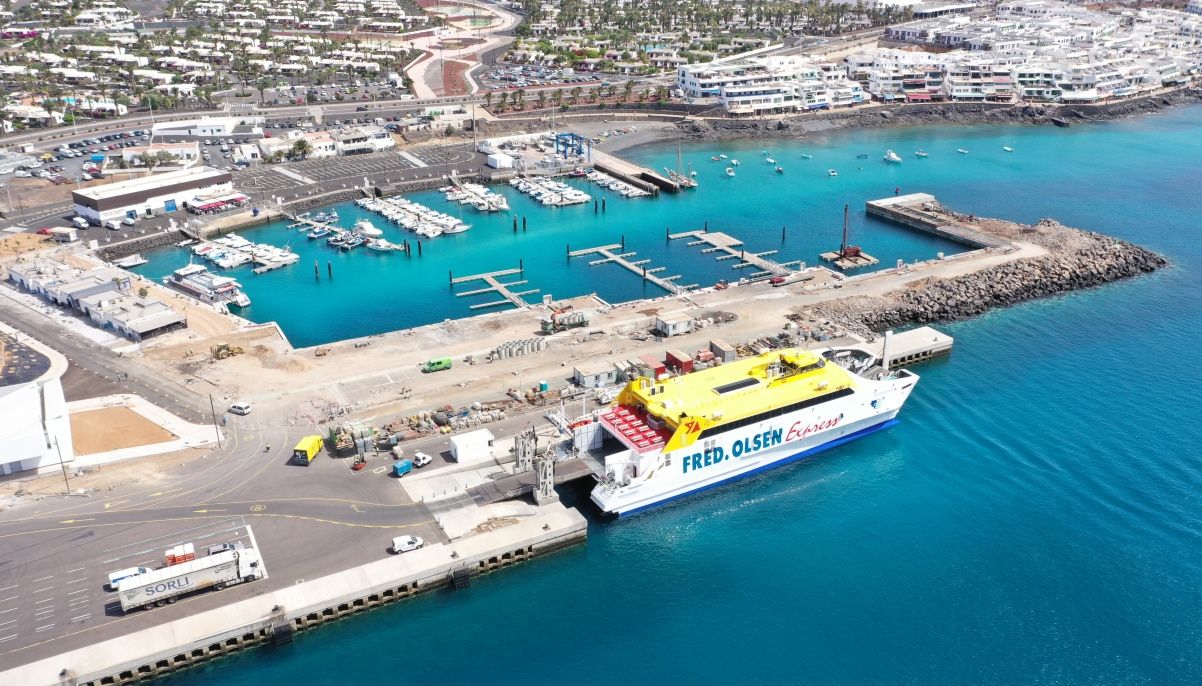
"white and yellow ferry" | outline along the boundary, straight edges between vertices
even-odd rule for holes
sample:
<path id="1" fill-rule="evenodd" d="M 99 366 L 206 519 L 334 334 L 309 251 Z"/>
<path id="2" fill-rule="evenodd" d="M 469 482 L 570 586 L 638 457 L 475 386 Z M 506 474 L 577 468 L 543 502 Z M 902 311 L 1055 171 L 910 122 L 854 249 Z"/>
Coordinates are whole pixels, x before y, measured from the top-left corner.
<path id="1" fill-rule="evenodd" d="M 785 348 L 676 377 L 658 380 L 641 377 L 630 382 L 611 405 L 593 414 L 592 421 L 573 423 L 573 444 L 578 454 L 592 463 L 600 478 L 590 497 L 606 513 L 626 515 L 800 459 L 890 426 L 919 378 L 908 370 L 886 372 L 870 354 L 856 350 L 818 352 Z"/>

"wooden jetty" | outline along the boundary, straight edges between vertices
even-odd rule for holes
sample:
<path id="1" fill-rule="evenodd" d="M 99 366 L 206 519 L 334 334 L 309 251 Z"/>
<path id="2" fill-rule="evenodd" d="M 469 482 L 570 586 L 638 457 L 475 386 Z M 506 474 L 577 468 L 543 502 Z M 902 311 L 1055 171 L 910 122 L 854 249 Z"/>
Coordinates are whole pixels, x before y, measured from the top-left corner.
<path id="1" fill-rule="evenodd" d="M 784 276 L 794 273 L 793 266 L 799 266 L 800 262 L 779 263 L 766 258 L 770 255 L 776 254 L 776 250 L 754 253 L 739 247 L 743 245 L 742 241 L 725 233 L 696 230 L 667 235 L 669 239 L 695 239 L 688 242 L 689 246 L 708 245 L 701 252 L 706 253 L 721 253 L 715 259 L 719 261 L 738 259 L 738 263 L 732 265 L 731 269 L 745 269 L 753 267 L 757 269 L 756 275 Z"/>
<path id="2" fill-rule="evenodd" d="M 657 273 L 666 269 L 665 267 L 649 268 L 645 266 L 650 260 L 641 260 L 633 262 L 626 258 L 635 256 L 635 252 L 617 253 L 613 251 L 624 249 L 620 243 L 607 245 L 588 248 L 568 252 L 568 257 L 576 257 L 594 254 L 601 255 L 603 259 L 589 261 L 590 266 L 596 266 L 608 263 L 615 263 L 640 276 L 644 279 L 675 295 L 683 294 L 688 292 L 688 288 L 677 285 L 674 281 L 682 276 L 659 277 Z"/>
<path id="3" fill-rule="evenodd" d="M 524 268 L 517 268 L 459 277 L 450 276 L 450 285 L 478 281 L 483 281 L 487 287 L 456 293 L 459 297 L 476 295 L 494 292 L 500 295 L 505 299 L 474 304 L 469 307 L 473 310 L 490 308 L 511 304 L 520 309 L 526 309 L 531 306 L 524 300 L 522 296 L 538 293 L 540 289 L 534 289 L 518 292 L 512 291 L 511 287 L 526 284 L 526 280 L 503 283 L 498 278 L 524 273 Z"/>

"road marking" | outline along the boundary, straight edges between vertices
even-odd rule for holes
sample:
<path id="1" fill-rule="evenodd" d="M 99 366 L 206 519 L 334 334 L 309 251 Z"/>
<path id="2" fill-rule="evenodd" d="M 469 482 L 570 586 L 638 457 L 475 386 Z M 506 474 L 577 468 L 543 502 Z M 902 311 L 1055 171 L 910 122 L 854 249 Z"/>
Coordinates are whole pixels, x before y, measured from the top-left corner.
<path id="1" fill-rule="evenodd" d="M 47 587 L 35 590 L 33 593 L 36 594 L 44 591 L 53 590 L 53 586 L 49 587 Z"/>
<path id="2" fill-rule="evenodd" d="M 73 622 L 79 620 L 84 619 L 91 616 L 91 612 L 86 614 L 82 615 L 71 618 L 72 623 Z"/>
<path id="3" fill-rule="evenodd" d="M 0 599 L 0 603 L 4 603 L 8 601 L 16 599 L 19 596 L 12 596 L 4 599 Z"/>
<path id="4" fill-rule="evenodd" d="M 6 610 L 0 611 L 0 614 L 4 614 L 10 612 L 15 611 L 17 608 L 14 607 Z"/>
<path id="5" fill-rule="evenodd" d="M 47 580 L 53 578 L 53 575 L 49 575 L 38 579 L 33 580 L 34 583 Z"/>
<path id="6" fill-rule="evenodd" d="M 72 591 L 67 594 L 68 596 L 77 594 L 82 593 L 86 593 L 90 589 L 79 589 L 81 590 Z"/>
<path id="7" fill-rule="evenodd" d="M 72 584 L 86 581 L 88 579 L 85 577 L 81 577 L 81 578 L 73 580 L 67 582 L 65 583 Z"/>
<path id="8" fill-rule="evenodd" d="M 161 496 L 165 494 L 170 493 L 177 491 L 183 490 L 181 486 L 180 488 L 176 488 L 158 492 L 150 494 L 146 497 L 156 497 Z"/>
<path id="9" fill-rule="evenodd" d="M 122 504 L 130 502 L 128 499 L 126 500 L 122 500 L 111 502 L 104 502 L 104 509 L 107 510 L 112 507 Z"/>
<path id="10" fill-rule="evenodd" d="M 14 624 L 19 620 L 9 620 L 4 622 L 0 622 L 0 627 L 10 624 Z"/>
<path id="11" fill-rule="evenodd" d="M 82 567 L 80 568 L 73 569 L 71 570 L 67 570 L 66 574 L 69 574 L 75 572 L 83 571 L 85 569 Z"/>
<path id="12" fill-rule="evenodd" d="M 0 591 L 8 590 L 11 589 L 16 588 L 19 586 L 17 585 L 13 585 L 9 586 L 0 588 Z"/>
<path id="13" fill-rule="evenodd" d="M 225 509 L 202 509 L 198 510 L 193 510 L 194 513 L 205 514 L 211 512 L 223 512 L 228 511 Z"/>
<path id="14" fill-rule="evenodd" d="M 95 521 L 95 518 L 84 518 L 82 519 L 74 519 L 62 520 L 58 523 L 67 524 L 72 524 L 80 522 Z M 106 503 L 106 509 L 110 506 Z"/>
<path id="15" fill-rule="evenodd" d="M 35 621 L 43 618 L 43 615 L 53 614 L 55 610 L 52 606 L 51 608 L 44 610 L 38 612 L 33 615 L 35 620 Z"/>
<path id="16" fill-rule="evenodd" d="M 260 504 L 255 504 L 248 509 L 252 512 L 261 512 L 265 510 L 267 506 Z"/>
<path id="17" fill-rule="evenodd" d="M 52 628 L 56 625 L 53 624 L 49 624 L 51 625 L 45 625 L 41 627 L 35 628 L 35 632 L 41 632 L 48 629 Z"/>
<path id="18" fill-rule="evenodd" d="M 8 636 L 0 638 L 0 642 L 11 640 L 17 637 L 19 635 L 17 634 L 13 634 Z"/>

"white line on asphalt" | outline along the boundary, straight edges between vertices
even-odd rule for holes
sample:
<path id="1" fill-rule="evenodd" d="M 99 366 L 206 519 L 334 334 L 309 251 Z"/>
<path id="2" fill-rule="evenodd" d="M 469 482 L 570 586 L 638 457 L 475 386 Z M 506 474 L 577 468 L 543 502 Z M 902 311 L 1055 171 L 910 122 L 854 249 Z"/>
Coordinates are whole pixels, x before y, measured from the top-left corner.
<path id="1" fill-rule="evenodd" d="M 6 626 L 6 625 L 10 624 L 14 624 L 19 620 L 9 620 L 4 622 L 0 622 L 0 627 Z"/>
<path id="2" fill-rule="evenodd" d="M 51 602 L 55 599 L 52 597 L 50 598 L 33 601 L 36 603 L 34 604 L 39 604 L 47 602 Z"/>
<path id="3" fill-rule="evenodd" d="M 54 613 L 54 609 L 53 608 L 46 610 L 34 614 L 35 622 L 45 618 L 44 615 L 50 615 Z"/>
<path id="4" fill-rule="evenodd" d="M 37 582 L 42 581 L 53 578 L 53 575 L 49 575 L 38 579 L 33 580 L 33 582 Z"/>
<path id="5" fill-rule="evenodd" d="M 39 589 L 38 589 L 33 592 L 34 594 L 46 591 L 53 590 L 54 586 L 51 587 L 47 587 Z"/>
<path id="6" fill-rule="evenodd" d="M 0 603 L 3 603 L 17 598 L 17 596 L 11 596 L 11 597 L 0 599 Z"/>
<path id="7" fill-rule="evenodd" d="M 211 527 L 215 524 L 207 524 L 163 535 L 149 538 L 112 548 L 114 551 L 133 546 L 148 543 L 152 541 L 173 537 Z M 104 561 L 104 564 L 109 564 L 133 556 L 152 552 L 157 549 L 149 549 L 123 555 Z M 233 529 L 226 529 L 212 532 L 212 535 L 228 532 Z"/>
<path id="8" fill-rule="evenodd" d="M 35 628 L 35 632 L 41 632 L 48 629 L 52 628 L 56 625 L 53 624 L 49 624 L 51 625 L 45 625 L 41 627 Z"/>
<path id="9" fill-rule="evenodd" d="M 19 585 L 13 585 L 9 586 L 0 588 L 0 592 L 1 591 L 12 589 L 17 587 Z"/>
<path id="10" fill-rule="evenodd" d="M 81 571 L 85 568 L 80 567 L 82 568 L 71 569 L 73 570 L 67 570 L 68 575 L 69 574 L 75 572 Z"/>
<path id="11" fill-rule="evenodd" d="M 3 637 L 0 637 L 0 642 L 11 640 L 17 637 L 18 635 L 19 634 L 14 634 L 12 635 L 7 636 Z"/>
<path id="12" fill-rule="evenodd" d="M 86 579 L 88 578 L 85 577 L 81 578 L 69 581 L 66 583 L 70 584 L 82 582 L 88 580 Z"/>
<path id="13" fill-rule="evenodd" d="M 89 589 L 78 589 L 80 590 L 72 591 L 67 593 L 68 596 L 73 595 L 79 594 L 80 593 L 84 593 L 88 592 Z"/>
<path id="14" fill-rule="evenodd" d="M 0 611 L 0 614 L 3 614 L 14 611 L 18 608 L 13 607 L 15 608 L 11 608 L 4 610 Z"/>
<path id="15" fill-rule="evenodd" d="M 87 613 L 89 614 L 86 614 L 71 618 L 72 622 L 92 616 L 91 615 L 91 613 Z"/>

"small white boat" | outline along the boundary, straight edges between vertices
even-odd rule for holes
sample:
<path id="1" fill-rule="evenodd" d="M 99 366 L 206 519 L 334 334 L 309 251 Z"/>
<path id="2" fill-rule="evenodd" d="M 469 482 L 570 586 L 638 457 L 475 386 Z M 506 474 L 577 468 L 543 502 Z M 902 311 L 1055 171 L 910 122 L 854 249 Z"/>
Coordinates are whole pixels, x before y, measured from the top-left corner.
<path id="1" fill-rule="evenodd" d="M 903 160 L 892 149 L 888 149 L 885 153 L 883 160 L 888 163 L 895 164 L 901 164 Z"/>
<path id="2" fill-rule="evenodd" d="M 921 158 L 926 158 L 930 155 L 925 151 L 921 150 L 919 150 L 915 152 L 915 156 Z"/>
<path id="3" fill-rule="evenodd" d="M 186 247 L 192 245 L 196 243 L 196 241 L 192 239 L 186 239 L 176 243 L 176 247 Z"/>
<path id="4" fill-rule="evenodd" d="M 739 166 L 740 162 L 736 159 L 732 159 L 730 163 L 731 163 L 732 166 Z"/>
<path id="5" fill-rule="evenodd" d="M 727 155 L 723 154 L 719 154 L 718 158 L 721 159 L 727 159 Z"/>
<path id="6" fill-rule="evenodd" d="M 768 156 L 765 160 L 766 163 L 772 165 L 776 164 L 776 160 Z"/>
<path id="7" fill-rule="evenodd" d="M 784 171 L 783 167 L 779 166 L 776 166 L 775 171 L 777 173 L 783 173 Z"/>
<path id="8" fill-rule="evenodd" d="M 382 235 L 383 231 L 374 227 L 370 221 L 366 220 L 358 220 L 354 226 L 354 231 L 369 237 L 377 237 Z"/>
<path id="9" fill-rule="evenodd" d="M 1003 146 L 1003 151 L 1008 152 L 1014 152 L 1014 148 L 1010 146 Z"/>
<path id="10" fill-rule="evenodd" d="M 143 265 L 150 261 L 138 254 L 134 254 L 120 259 L 113 262 L 114 265 L 121 268 L 128 268 Z"/>
<path id="11" fill-rule="evenodd" d="M 761 153 L 761 155 L 766 156 L 768 155 L 768 151 L 766 150 L 762 150 Z"/>
<path id="12" fill-rule="evenodd" d="M 725 170 L 726 175 L 729 177 L 734 177 L 735 175 L 735 170 L 731 167 L 727 167 Z"/>
<path id="13" fill-rule="evenodd" d="M 968 154 L 969 150 L 962 148 L 958 148 L 957 151 L 960 154 Z"/>
<path id="14" fill-rule="evenodd" d="M 802 153 L 801 157 L 804 159 L 812 159 L 813 155 L 806 153 Z"/>
<path id="15" fill-rule="evenodd" d="M 838 171 L 832 168 L 827 170 L 829 176 L 833 177 L 838 176 Z"/>

